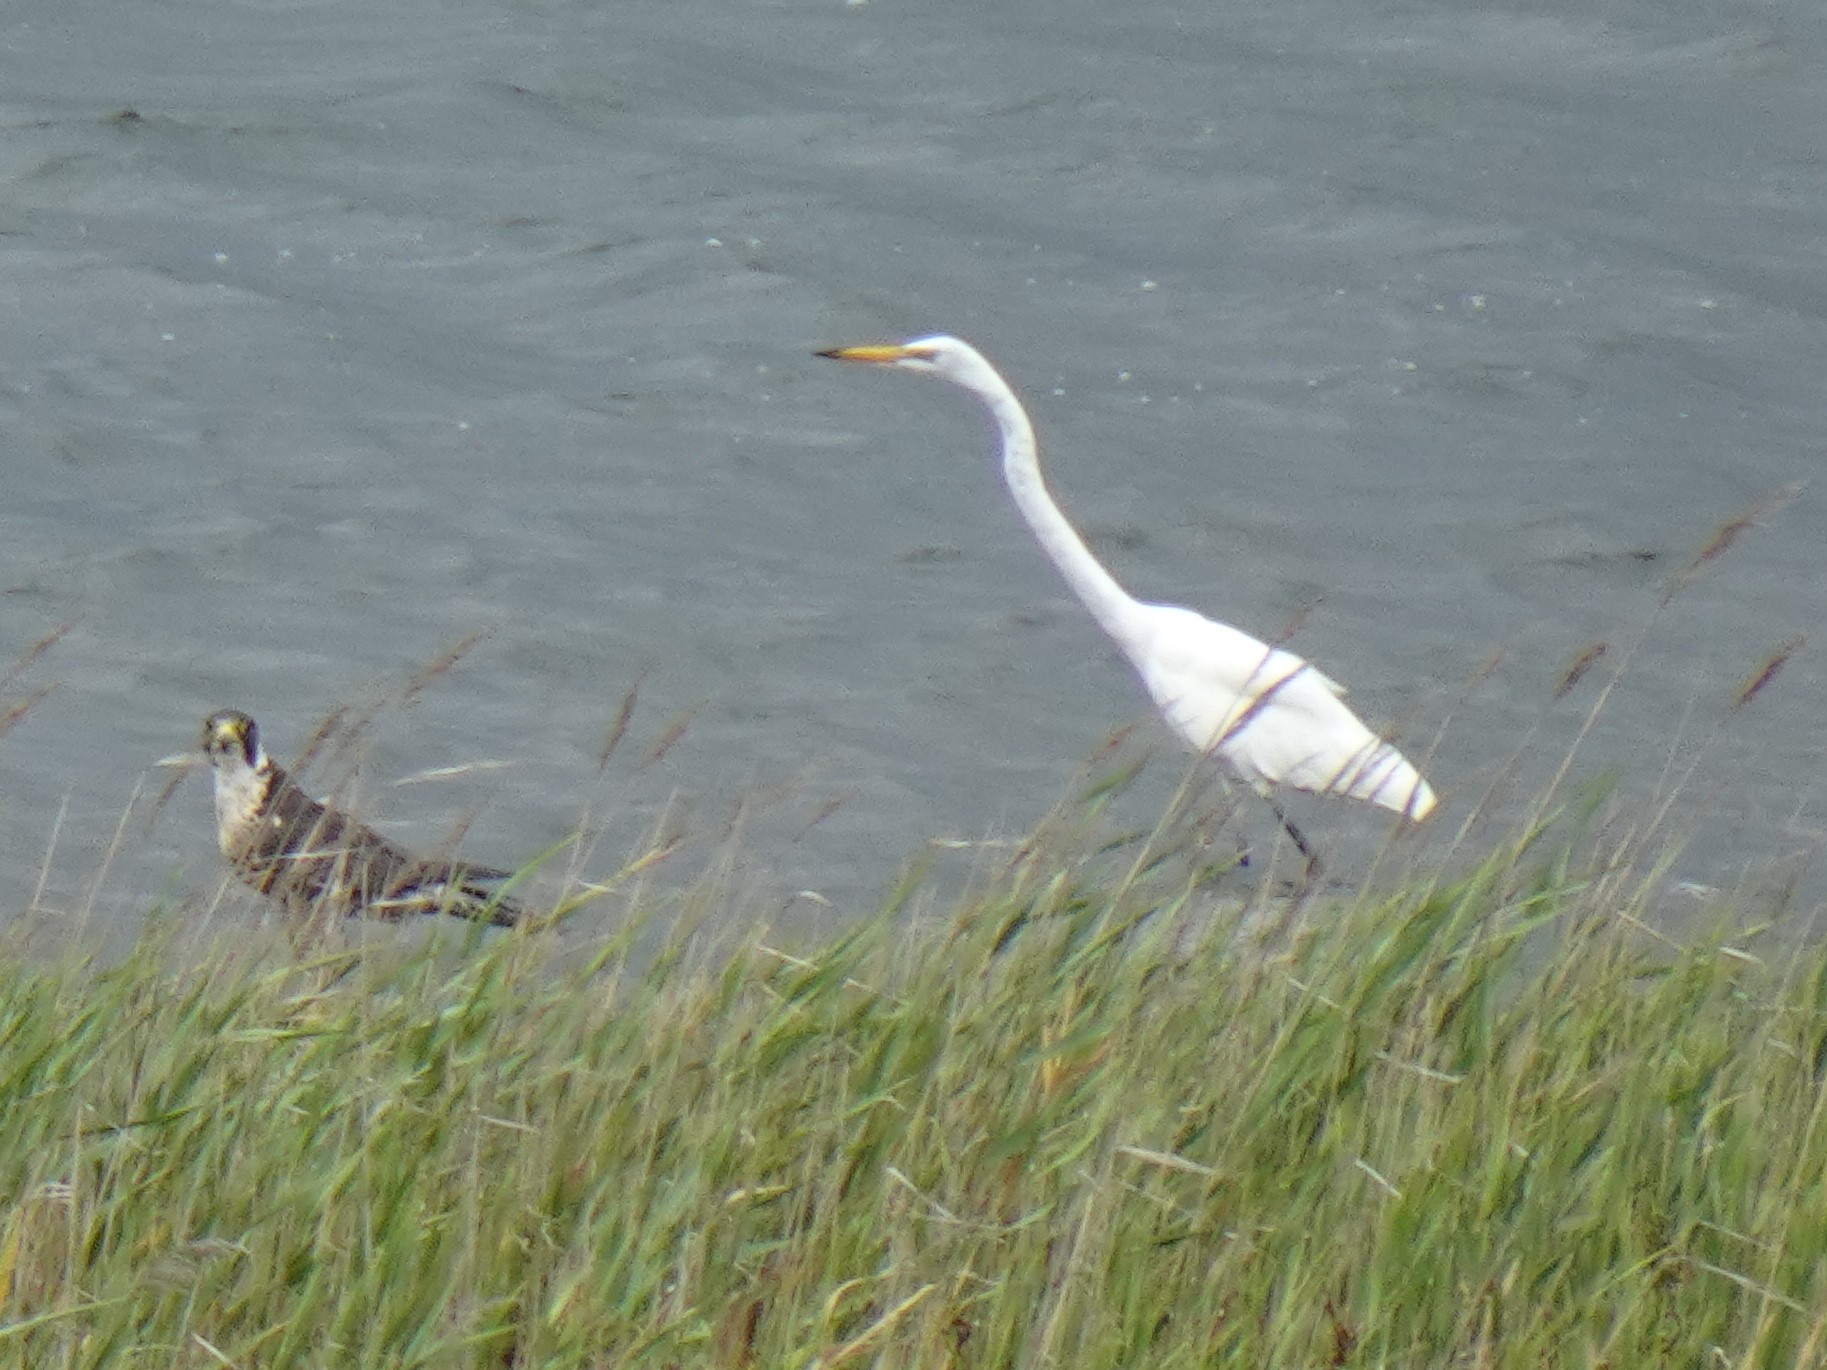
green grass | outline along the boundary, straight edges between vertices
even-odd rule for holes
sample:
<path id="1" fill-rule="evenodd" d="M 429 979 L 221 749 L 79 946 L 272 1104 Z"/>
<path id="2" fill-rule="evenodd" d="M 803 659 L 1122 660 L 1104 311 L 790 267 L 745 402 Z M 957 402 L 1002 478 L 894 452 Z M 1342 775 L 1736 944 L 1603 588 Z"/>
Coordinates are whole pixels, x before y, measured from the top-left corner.
<path id="1" fill-rule="evenodd" d="M 8 961 L 0 1018 L 0 1363 L 25 1365 L 862 1367 L 1797 1366 L 1827 1359 L 1827 950 L 1805 946 L 1770 964 L 1718 938 L 1677 949 L 1638 928 L 1654 883 L 1536 843 L 1499 852 L 1463 876 L 1314 908 L 1302 931 L 1258 945 L 1232 928 L 1181 864 L 1038 844 L 947 919 L 892 915 L 794 956 L 758 944 L 709 962 L 670 949 L 618 977 L 618 951 L 537 934 L 367 952 L 345 977 L 248 949 L 176 954 L 158 920 L 134 954 L 107 968 Z"/>

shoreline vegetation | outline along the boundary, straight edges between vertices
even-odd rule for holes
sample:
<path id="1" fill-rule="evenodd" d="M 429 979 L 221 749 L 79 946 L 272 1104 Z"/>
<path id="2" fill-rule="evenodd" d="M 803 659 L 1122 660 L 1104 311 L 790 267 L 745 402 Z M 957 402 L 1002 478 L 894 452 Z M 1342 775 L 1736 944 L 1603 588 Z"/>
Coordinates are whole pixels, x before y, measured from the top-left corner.
<path id="1" fill-rule="evenodd" d="M 1142 762 L 1115 745 L 1094 761 L 1077 796 L 957 897 L 917 865 L 870 920 L 788 946 L 766 927 L 738 936 L 716 859 L 676 890 L 649 875 L 687 841 L 667 821 L 600 887 L 579 883 L 583 831 L 542 858 L 569 873 L 557 916 L 502 932 L 440 920 L 327 937 L 156 907 L 124 955 L 33 949 L 28 928 L 0 943 L 0 1365 L 766 1368 L 1107 1366 L 1784 1367 L 1827 1364 L 1827 943 L 1795 881 L 1692 898 L 1670 884 L 1669 804 L 1708 748 L 1665 773 L 1640 822 L 1562 767 L 1518 820 L 1513 795 L 1464 798 L 1472 816 L 1421 855 L 1395 840 L 1347 886 L 1293 893 L 1267 851 L 1244 870 L 1192 777 L 1152 828 L 1125 822 Z M 1599 673 L 1588 730 L 1662 608 L 1744 531 L 1794 495 L 1787 490 L 1728 523 L 1673 577 L 1645 624 L 1572 660 L 1553 697 Z M 334 714 L 304 751 L 341 756 L 381 709 L 404 705 L 460 659 L 471 638 L 374 703 Z M 1752 704 L 1802 644 L 1792 639 L 1745 676 L 1724 717 Z M 629 732 L 631 690 L 601 750 L 604 764 Z M 4 697 L 68 624 L 0 677 Z M 49 686 L 0 711 L 0 734 L 48 694 Z M 680 720 L 647 751 L 645 766 L 678 740 Z"/>
<path id="2" fill-rule="evenodd" d="M 917 871 L 875 919 L 816 945 L 784 950 L 760 932 L 712 954 L 686 921 L 591 939 L 440 923 L 431 936 L 301 952 L 278 937 L 187 945 L 181 914 L 155 912 L 135 950 L 107 967 L 0 954 L 0 1364 L 97 1367 L 149 1358 L 180 1366 L 1278 1366 L 1807 1365 L 1827 1358 L 1827 947 L 1791 927 L 1721 928 L 1682 946 L 1655 931 L 1664 883 L 1560 815 L 1454 876 L 1308 902 L 1224 899 L 1184 827 L 1101 844 L 1065 811 L 951 912 L 920 915 Z"/>

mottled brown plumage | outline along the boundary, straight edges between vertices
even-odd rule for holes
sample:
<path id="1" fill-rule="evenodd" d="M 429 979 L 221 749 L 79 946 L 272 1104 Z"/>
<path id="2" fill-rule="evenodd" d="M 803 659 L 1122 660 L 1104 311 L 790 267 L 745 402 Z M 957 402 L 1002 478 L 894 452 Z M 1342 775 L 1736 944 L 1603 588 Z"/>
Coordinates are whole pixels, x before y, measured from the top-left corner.
<path id="1" fill-rule="evenodd" d="M 229 709 L 210 715 L 203 727 L 202 750 L 213 771 L 219 848 L 239 878 L 298 913 L 328 912 L 344 916 L 366 915 L 393 920 L 413 915 L 444 913 L 510 927 L 520 920 L 523 911 L 490 890 L 491 884 L 508 879 L 510 873 L 467 863 L 415 856 L 356 820 L 307 796 L 265 753 L 254 718 Z"/>

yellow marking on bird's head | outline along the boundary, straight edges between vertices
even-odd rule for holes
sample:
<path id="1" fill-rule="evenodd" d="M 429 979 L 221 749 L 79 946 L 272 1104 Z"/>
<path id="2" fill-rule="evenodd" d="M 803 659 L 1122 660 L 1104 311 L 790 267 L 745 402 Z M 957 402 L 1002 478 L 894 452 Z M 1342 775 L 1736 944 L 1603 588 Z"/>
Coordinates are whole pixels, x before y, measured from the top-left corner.
<path id="1" fill-rule="evenodd" d="M 203 739 L 206 749 L 210 743 L 239 742 L 245 740 L 253 721 L 246 715 L 233 711 L 221 711 L 205 719 Z"/>
<path id="2" fill-rule="evenodd" d="M 258 767 L 265 760 L 254 719 L 237 710 L 221 710 L 210 715 L 204 720 L 200 749 L 211 764 L 219 767 L 228 762 Z"/>
<path id="3" fill-rule="evenodd" d="M 909 360 L 931 360 L 935 354 L 932 349 L 901 343 L 888 344 L 865 344 L 822 350 L 816 355 L 833 359 L 878 364 L 888 364 Z"/>

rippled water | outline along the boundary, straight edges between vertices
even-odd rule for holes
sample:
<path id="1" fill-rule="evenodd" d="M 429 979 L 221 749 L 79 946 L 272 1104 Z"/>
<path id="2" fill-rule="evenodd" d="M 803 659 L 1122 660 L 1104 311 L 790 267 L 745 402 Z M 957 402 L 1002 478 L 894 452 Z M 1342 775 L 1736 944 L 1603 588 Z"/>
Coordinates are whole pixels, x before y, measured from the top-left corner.
<path id="1" fill-rule="evenodd" d="M 1293 645 L 1347 682 L 1366 715 L 1429 740 L 1449 828 L 1498 777 L 1548 775 L 1595 697 L 1598 675 L 1555 706 L 1550 688 L 1585 645 L 1645 620 L 1667 580 L 1724 520 L 1821 464 L 1827 31 L 1816 5 L 1373 3 L 1315 0 L 1276 4 L 774 0 L 626 4 L 74 2 L 8 25 L 0 88 L 0 412 L 5 428 L 0 660 L 80 620 L 6 695 L 61 681 L 0 744 L 5 905 L 25 905 L 56 826 L 47 906 L 78 907 L 134 784 L 218 706 L 252 711 L 285 756 L 325 711 L 488 627 L 494 632 L 413 708 L 384 718 L 363 776 L 368 811 L 418 840 L 473 812 L 469 851 L 511 861 L 563 835 L 587 802 L 632 833 L 672 798 L 706 829 L 751 803 L 758 907 L 815 888 L 840 911 L 866 907 L 922 840 L 1025 830 L 1108 731 L 1143 714 L 1140 693 L 1014 520 L 968 399 L 931 384 L 814 361 L 812 348 L 944 328 L 978 341 L 1031 400 L 1057 492 L 1128 586 L 1269 634 L 1311 608 Z M 1821 627 L 1823 492 L 1811 487 L 1715 563 L 1663 612 L 1575 762 L 1575 778 L 1617 770 L 1636 796 L 1698 757 L 1679 811 L 1701 880 L 1808 849 L 1820 838 L 1822 658 L 1806 650 L 1721 734 L 1731 695 L 1779 643 Z M 135 825 L 99 910 L 135 920 L 149 895 L 209 888 L 217 874 L 200 780 L 150 826 Z M 629 741 L 599 776 L 600 743 L 638 681 Z M 1381 825 L 1338 807 L 1305 810 L 1328 836 Z M 408 787 L 395 778 L 481 759 L 515 764 Z"/>

